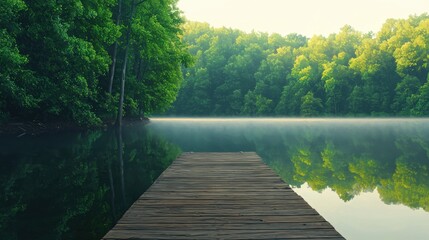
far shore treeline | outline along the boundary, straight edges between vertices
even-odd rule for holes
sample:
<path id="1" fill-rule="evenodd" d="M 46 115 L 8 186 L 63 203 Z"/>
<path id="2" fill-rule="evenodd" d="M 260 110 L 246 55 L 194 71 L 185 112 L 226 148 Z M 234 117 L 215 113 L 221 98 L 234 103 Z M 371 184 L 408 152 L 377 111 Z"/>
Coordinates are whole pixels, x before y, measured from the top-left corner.
<path id="1" fill-rule="evenodd" d="M 193 67 L 184 70 L 184 80 L 177 99 L 170 113 L 178 115 L 223 116 L 373 116 L 429 116 L 429 15 L 425 14 L 418 16 L 411 16 L 407 19 L 388 19 L 377 33 L 362 33 L 349 26 L 344 26 L 338 33 L 327 36 L 314 36 L 309 39 L 301 35 L 293 34 L 285 36 L 254 32 L 248 33 L 226 28 L 214 28 L 202 23 L 187 23 L 184 27 L 184 39 L 196 61 Z"/>
<path id="2" fill-rule="evenodd" d="M 178 0 L 65 0 L 57 1 L 35 0 L 5 0 L 0 6 L 0 123 L 27 121 L 48 122 L 72 122 L 82 126 L 96 126 L 121 119 L 116 116 L 136 117 L 165 112 L 171 115 L 210 116 L 429 116 L 429 15 L 411 16 L 407 19 L 389 19 L 377 33 L 361 33 L 348 26 L 329 36 L 316 36 L 309 38 L 296 34 L 284 36 L 257 32 L 248 33 L 228 28 L 213 28 L 207 24 L 185 21 L 176 5 Z"/>

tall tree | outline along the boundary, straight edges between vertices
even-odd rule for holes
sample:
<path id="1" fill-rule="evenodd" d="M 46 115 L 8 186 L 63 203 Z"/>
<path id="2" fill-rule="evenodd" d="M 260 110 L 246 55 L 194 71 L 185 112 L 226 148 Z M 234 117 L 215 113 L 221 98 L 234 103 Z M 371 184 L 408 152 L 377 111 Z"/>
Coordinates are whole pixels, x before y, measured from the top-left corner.
<path id="1" fill-rule="evenodd" d="M 116 65 L 117 59 L 118 45 L 118 41 L 116 40 L 114 44 L 114 47 L 112 55 L 112 63 L 110 68 L 109 85 L 108 90 L 109 94 L 112 94 L 113 83 L 115 75 Z M 118 10 L 117 9 L 116 24 L 118 26 L 120 26 L 122 14 L 122 0 L 118 0 L 117 6 Z"/>
<path id="2" fill-rule="evenodd" d="M 39 81 L 33 77 L 33 72 L 26 69 L 26 65 L 28 62 L 28 57 L 20 51 L 18 44 L 16 40 L 17 36 L 22 34 L 22 26 L 19 20 L 19 15 L 27 12 L 27 6 L 23 0 L 6 0 L 0 6 L 0 93 L 0 122 L 5 121 L 10 117 L 21 115 L 25 115 L 36 108 L 40 100 L 39 95 L 36 90 Z"/>
<path id="3" fill-rule="evenodd" d="M 121 72 L 120 91 L 120 96 L 118 108 L 117 120 L 117 124 L 119 128 L 121 132 L 123 113 L 124 98 L 125 90 L 125 84 L 127 72 L 127 67 L 128 59 L 130 44 L 131 26 L 134 15 L 134 13 L 136 6 L 136 1 L 132 0 L 126 23 L 126 28 L 125 41 L 124 46 L 125 44 L 125 50 L 122 68 Z"/>
<path id="4" fill-rule="evenodd" d="M 18 48 L 28 57 L 27 69 L 32 71 L 39 82 L 38 86 L 40 97 L 38 112 L 36 116 L 42 119 L 56 119 L 71 120 L 83 125 L 97 125 L 102 121 L 97 114 L 100 109 L 99 105 L 102 100 L 99 87 L 99 78 L 106 73 L 110 60 L 106 49 L 115 39 L 118 34 L 118 29 L 112 21 L 110 8 L 112 4 L 112 0 L 93 0 L 84 2 L 71 0 L 55 2 L 34 0 L 36 1 L 26 1 L 27 9 L 19 18 L 22 31 L 17 37 Z"/>

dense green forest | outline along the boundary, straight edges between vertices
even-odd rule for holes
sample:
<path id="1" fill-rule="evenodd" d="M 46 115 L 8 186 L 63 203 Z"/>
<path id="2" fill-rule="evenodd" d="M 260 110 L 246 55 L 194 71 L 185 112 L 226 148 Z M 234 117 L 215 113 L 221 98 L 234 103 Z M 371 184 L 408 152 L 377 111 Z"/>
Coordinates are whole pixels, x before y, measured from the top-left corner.
<path id="1" fill-rule="evenodd" d="M 204 23 L 186 23 L 184 27 L 184 41 L 189 47 L 189 51 L 196 59 L 194 66 L 184 70 L 184 81 L 174 106 L 169 113 L 179 115 L 239 115 L 252 116 L 256 115 L 303 116 L 429 116 L 429 15 L 425 14 L 418 16 L 411 16 L 407 19 L 388 19 L 378 33 L 362 33 L 349 26 L 344 26 L 338 33 L 327 36 L 314 36 L 309 39 L 296 33 L 285 36 L 255 32 L 247 33 L 237 30 L 224 28 L 216 29 Z"/>
<path id="2" fill-rule="evenodd" d="M 183 20 L 174 0 L 60 0 L 56 1 L 36 0 L 3 0 L 0 7 L 0 122 L 26 120 L 75 122 L 81 125 L 98 125 L 103 121 L 111 121 L 115 119 L 120 109 L 125 109 L 121 116 L 141 116 L 145 113 L 167 109 L 175 99 L 182 78 L 181 66 L 189 62 L 190 58 L 180 37 Z"/>
<path id="3" fill-rule="evenodd" d="M 298 34 L 282 35 L 255 32 L 249 33 L 227 28 L 215 29 L 204 23 L 185 22 L 177 5 L 177 0 L 65 0 L 57 1 L 31 0 L 5 0 L 0 7 L 0 123 L 25 120 L 74 122 L 80 125 L 90 126 L 122 119 L 116 116 L 140 117 L 146 114 L 159 113 L 169 109 L 168 113 L 176 115 L 243 116 L 265 115 L 270 116 L 364 116 L 372 115 L 409 116 L 429 116 L 429 15 L 412 16 L 407 19 L 388 19 L 378 33 L 361 33 L 348 26 L 343 27 L 337 34 L 307 38 Z"/>

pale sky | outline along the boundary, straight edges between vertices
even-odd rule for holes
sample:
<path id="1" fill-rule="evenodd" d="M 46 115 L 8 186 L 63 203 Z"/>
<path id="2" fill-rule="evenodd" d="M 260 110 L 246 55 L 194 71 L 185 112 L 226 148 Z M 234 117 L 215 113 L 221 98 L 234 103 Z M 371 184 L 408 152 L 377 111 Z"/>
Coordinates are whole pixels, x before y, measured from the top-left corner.
<path id="1" fill-rule="evenodd" d="M 379 31 L 383 23 L 389 18 L 408 18 L 409 15 L 421 14 L 429 11 L 429 0 L 179 0 L 178 6 L 184 13 L 185 18 L 192 21 L 208 22 L 212 27 L 220 27 L 224 26 L 249 32 L 253 30 L 260 32 L 277 33 L 284 35 L 291 33 L 298 33 L 309 37 L 320 34 L 326 36 L 330 34 L 339 32 L 340 28 L 347 24 L 352 26 L 356 30 L 366 33 L 371 31 L 375 33 Z"/>

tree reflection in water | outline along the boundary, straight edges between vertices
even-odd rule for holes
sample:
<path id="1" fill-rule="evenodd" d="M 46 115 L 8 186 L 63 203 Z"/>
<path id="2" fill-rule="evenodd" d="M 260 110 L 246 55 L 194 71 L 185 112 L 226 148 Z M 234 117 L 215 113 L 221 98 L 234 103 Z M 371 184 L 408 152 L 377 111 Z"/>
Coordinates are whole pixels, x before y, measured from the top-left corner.
<path id="1" fill-rule="evenodd" d="M 255 151 L 290 185 L 298 187 L 306 183 L 315 191 L 321 191 L 326 188 L 331 188 L 342 199 L 347 202 L 360 193 L 377 190 L 385 204 L 401 204 L 414 208 L 422 208 L 429 212 L 429 119 L 423 119 L 238 119 L 203 119 L 199 120 L 189 119 L 155 119 L 150 126 L 151 130 L 180 146 L 185 151 Z"/>
<path id="2" fill-rule="evenodd" d="M 402 204 L 414 209 L 421 208 L 429 212 L 429 120 L 330 120 L 304 119 L 214 120 L 154 121 L 148 126 L 131 126 L 119 131 L 94 131 L 78 133 L 46 134 L 42 136 L 28 136 L 21 138 L 0 138 L 0 239 L 100 239 L 124 212 L 154 181 L 165 168 L 183 151 L 256 151 L 288 184 L 298 187 L 306 183 L 318 192 L 330 187 L 343 201 L 348 201 L 363 192 L 378 191 L 382 200 L 387 204 Z"/>
<path id="3" fill-rule="evenodd" d="M 100 239 L 124 212 L 153 182 L 158 176 L 180 153 L 180 149 L 157 137 L 147 132 L 144 127 L 136 126 L 122 131 L 93 131 L 81 133 L 46 134 L 42 136 L 27 137 L 19 139 L 15 138 L 0 138 L 0 157 L 1 161 L 0 176 L 0 239 Z"/>

